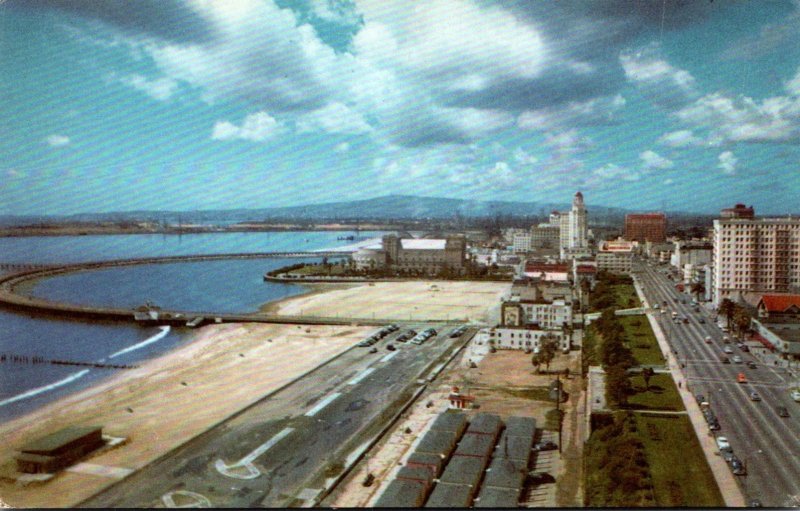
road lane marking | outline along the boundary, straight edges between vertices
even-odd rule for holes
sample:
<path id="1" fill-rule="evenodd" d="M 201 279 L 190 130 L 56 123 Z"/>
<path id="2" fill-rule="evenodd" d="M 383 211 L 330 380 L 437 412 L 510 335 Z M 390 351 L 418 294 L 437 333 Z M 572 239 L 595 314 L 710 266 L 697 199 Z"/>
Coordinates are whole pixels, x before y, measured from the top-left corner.
<path id="1" fill-rule="evenodd" d="M 83 462 L 73 465 L 65 470 L 76 473 L 121 479 L 134 472 L 134 470 L 121 467 L 107 466 Z"/>
<path id="2" fill-rule="evenodd" d="M 315 415 L 323 409 L 329 404 L 340 396 L 342 394 L 337 392 L 330 395 L 324 399 L 313 408 L 304 414 L 306 416 L 311 417 Z"/>
<path id="3" fill-rule="evenodd" d="M 252 479 L 258 477 L 262 473 L 251 463 L 256 459 L 295 430 L 293 428 L 287 427 L 281 431 L 269 440 L 258 447 L 236 463 L 229 465 L 225 463 L 220 459 L 216 460 L 215 467 L 220 473 L 228 477 L 240 479 Z"/>
<path id="4" fill-rule="evenodd" d="M 380 362 L 387 362 L 390 360 L 399 353 L 399 351 L 395 351 L 393 352 L 388 354 L 381 359 Z"/>
<path id="5" fill-rule="evenodd" d="M 373 368 L 367 368 L 358 375 L 347 384 L 350 385 L 355 385 L 359 383 L 365 378 L 375 371 L 375 369 Z"/>
<path id="6" fill-rule="evenodd" d="M 211 508 L 212 506 L 208 498 L 200 494 L 185 490 L 176 490 L 163 495 L 161 499 L 164 504 L 167 508 Z M 179 496 L 190 499 L 190 503 L 179 505 L 175 503 L 174 496 Z"/>

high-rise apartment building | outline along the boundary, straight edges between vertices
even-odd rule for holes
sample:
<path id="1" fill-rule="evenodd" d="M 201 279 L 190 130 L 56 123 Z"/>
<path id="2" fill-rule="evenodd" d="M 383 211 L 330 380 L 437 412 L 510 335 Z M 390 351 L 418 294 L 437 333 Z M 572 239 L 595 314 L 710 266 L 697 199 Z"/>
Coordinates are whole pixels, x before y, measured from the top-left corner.
<path id="1" fill-rule="evenodd" d="M 587 214 L 582 194 L 579 190 L 574 196 L 571 211 L 560 213 L 560 237 L 561 259 L 571 259 L 577 255 L 582 255 L 588 250 L 587 219 Z"/>
<path id="2" fill-rule="evenodd" d="M 713 243 L 712 302 L 717 307 L 725 297 L 737 301 L 745 292 L 768 293 L 779 293 L 794 292 L 800 289 L 800 219 L 791 217 L 781 218 L 756 218 L 752 207 L 747 208 L 742 204 L 738 204 L 733 208 L 722 210 L 721 218 L 714 220 Z"/>
<path id="3" fill-rule="evenodd" d="M 627 214 L 625 218 L 625 239 L 629 241 L 636 241 L 643 242 L 648 241 L 660 243 L 666 241 L 666 217 L 664 213 L 651 213 L 647 214 Z"/>

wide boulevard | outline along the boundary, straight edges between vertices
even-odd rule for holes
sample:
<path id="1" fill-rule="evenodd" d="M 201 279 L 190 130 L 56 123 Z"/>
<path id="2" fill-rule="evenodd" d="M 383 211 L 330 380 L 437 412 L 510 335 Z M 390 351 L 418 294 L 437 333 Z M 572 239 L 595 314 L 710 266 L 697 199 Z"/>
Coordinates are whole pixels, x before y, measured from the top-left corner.
<path id="1" fill-rule="evenodd" d="M 634 265 L 634 276 L 643 289 L 650 308 L 659 303 L 660 311 L 651 309 L 650 314 L 655 313 L 672 349 L 681 363 L 692 394 L 703 394 L 719 420 L 721 428 L 714 434 L 727 437 L 736 456 L 746 464 L 747 475 L 738 478 L 748 500 L 758 499 L 767 507 L 795 507 L 800 505 L 800 417 L 800 407 L 790 398 L 791 376 L 787 371 L 764 365 L 751 354 L 738 348 L 732 334 L 724 334 L 715 320 L 715 314 L 701 307 L 697 313 L 689 295 L 676 291 L 675 282 L 666 277 L 667 267 L 637 261 Z M 787 418 L 780 417 L 775 409 L 780 405 L 786 407 L 791 415 Z M 742 357 L 742 363 L 722 363 L 723 356 L 732 360 L 735 355 Z M 747 383 L 737 383 L 738 373 L 745 373 Z M 761 397 L 761 401 L 752 401 L 749 394 L 754 391 Z M 725 335 L 732 337 L 729 345 L 722 342 Z M 732 353 L 723 353 L 724 346 L 730 346 Z M 672 311 L 677 313 L 679 321 L 672 320 Z M 751 361 L 756 363 L 756 369 L 746 366 Z M 712 339 L 710 343 L 705 342 L 707 335 Z"/>
<path id="2" fill-rule="evenodd" d="M 355 348 L 165 456 L 100 494 L 83 503 L 80 507 L 172 507 L 195 506 L 232 507 L 282 507 L 312 504 L 354 455 L 366 445 L 423 384 L 423 380 L 442 367 L 449 355 L 474 333 L 472 329 L 458 339 L 449 338 L 448 334 L 454 327 L 416 324 L 406 325 L 374 345 L 378 352 L 370 353 L 370 348 Z M 439 329 L 439 334 L 421 345 L 395 342 L 396 337 L 410 328 L 420 331 L 429 326 Z M 388 343 L 396 347 L 395 351 L 387 350 Z M 202 403 L 197 403 L 198 413 L 202 413 Z"/>

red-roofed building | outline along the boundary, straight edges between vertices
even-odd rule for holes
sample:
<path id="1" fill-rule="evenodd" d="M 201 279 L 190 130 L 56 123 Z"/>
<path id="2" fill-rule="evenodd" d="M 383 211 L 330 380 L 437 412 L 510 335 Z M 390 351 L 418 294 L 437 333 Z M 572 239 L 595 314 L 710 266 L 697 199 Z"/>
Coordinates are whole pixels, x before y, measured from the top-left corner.
<path id="1" fill-rule="evenodd" d="M 794 294 L 763 294 L 757 305 L 758 317 L 762 319 L 775 320 L 782 320 L 793 319 L 800 320 L 800 295 Z"/>
<path id="2" fill-rule="evenodd" d="M 570 264 L 554 263 L 549 263 L 527 262 L 523 271 L 525 276 L 533 278 L 539 278 L 545 281 L 561 281 L 565 282 L 569 280 Z"/>

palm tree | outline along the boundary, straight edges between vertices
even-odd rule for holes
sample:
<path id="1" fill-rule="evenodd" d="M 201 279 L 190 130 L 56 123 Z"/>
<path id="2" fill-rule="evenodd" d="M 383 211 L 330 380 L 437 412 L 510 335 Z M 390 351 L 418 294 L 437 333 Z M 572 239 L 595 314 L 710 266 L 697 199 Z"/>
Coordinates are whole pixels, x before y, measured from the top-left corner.
<path id="1" fill-rule="evenodd" d="M 655 373 L 654 369 L 651 367 L 645 367 L 642 371 L 642 376 L 644 380 L 646 386 L 646 390 L 649 390 L 649 382 L 651 378 Z"/>
<path id="2" fill-rule="evenodd" d="M 742 307 L 737 307 L 733 315 L 733 322 L 737 332 L 741 337 L 750 326 L 751 318 L 747 311 Z"/>
<path id="3" fill-rule="evenodd" d="M 691 294 L 695 296 L 698 301 L 700 301 L 700 295 L 704 295 L 706 291 L 704 284 L 699 282 L 696 282 L 691 284 Z"/>
<path id="4" fill-rule="evenodd" d="M 724 315 L 727 319 L 727 325 L 730 329 L 732 319 L 736 308 L 736 304 L 727 298 L 722 300 L 719 309 L 720 313 Z"/>

